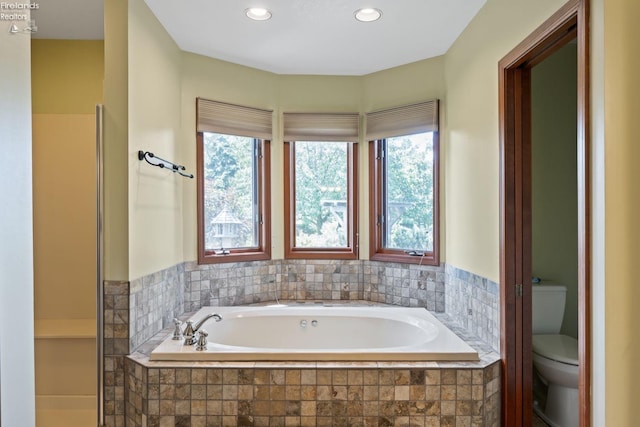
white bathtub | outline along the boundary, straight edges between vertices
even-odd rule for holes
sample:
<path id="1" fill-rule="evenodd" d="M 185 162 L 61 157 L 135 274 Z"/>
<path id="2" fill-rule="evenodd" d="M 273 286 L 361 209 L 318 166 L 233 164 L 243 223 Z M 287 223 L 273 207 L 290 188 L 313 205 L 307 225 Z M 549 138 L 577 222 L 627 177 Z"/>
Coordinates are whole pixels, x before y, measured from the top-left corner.
<path id="1" fill-rule="evenodd" d="M 196 351 L 194 346 L 185 346 L 182 341 L 176 341 L 169 335 L 150 355 L 151 361 L 389 361 L 478 361 L 478 353 L 462 340 L 424 308 L 378 307 L 351 307 L 347 306 L 327 307 L 311 305 L 276 307 L 261 306 L 204 307 L 191 318 L 196 322 L 211 313 L 217 313 L 224 319 L 218 323 L 211 319 L 200 328 L 208 331 L 208 345 L 206 351 Z"/>

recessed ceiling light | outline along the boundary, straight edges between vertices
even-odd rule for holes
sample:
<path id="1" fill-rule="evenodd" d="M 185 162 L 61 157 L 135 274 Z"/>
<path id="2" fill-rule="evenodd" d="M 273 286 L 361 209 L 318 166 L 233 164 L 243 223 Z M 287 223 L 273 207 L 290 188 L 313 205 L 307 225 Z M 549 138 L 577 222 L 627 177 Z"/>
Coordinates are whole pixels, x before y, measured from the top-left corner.
<path id="1" fill-rule="evenodd" d="M 355 18 L 359 21 L 364 22 L 370 22 L 375 21 L 381 18 L 382 13 L 379 9 L 371 8 L 363 8 L 355 11 L 354 14 Z"/>
<path id="2" fill-rule="evenodd" d="M 264 8 L 249 8 L 245 10 L 245 13 L 247 17 L 253 20 L 262 21 L 270 19 L 272 17 L 272 13 L 268 10 Z"/>

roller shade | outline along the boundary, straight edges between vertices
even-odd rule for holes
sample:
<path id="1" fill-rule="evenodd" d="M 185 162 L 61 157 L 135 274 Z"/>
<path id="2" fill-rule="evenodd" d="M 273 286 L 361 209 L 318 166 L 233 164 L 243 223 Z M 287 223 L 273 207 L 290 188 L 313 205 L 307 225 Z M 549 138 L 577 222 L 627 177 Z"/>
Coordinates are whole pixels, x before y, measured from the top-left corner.
<path id="1" fill-rule="evenodd" d="M 221 102 L 197 98 L 197 132 L 211 132 L 271 140 L 272 138 L 272 111 L 242 106 Z"/>
<path id="2" fill-rule="evenodd" d="M 359 113 L 283 113 L 284 129 L 284 141 L 331 141 L 358 142 L 359 136 Z"/>
<path id="3" fill-rule="evenodd" d="M 366 136 L 367 140 L 373 140 L 425 132 L 438 131 L 438 100 L 432 100 L 426 102 L 379 111 L 366 114 L 367 123 L 366 126 Z"/>

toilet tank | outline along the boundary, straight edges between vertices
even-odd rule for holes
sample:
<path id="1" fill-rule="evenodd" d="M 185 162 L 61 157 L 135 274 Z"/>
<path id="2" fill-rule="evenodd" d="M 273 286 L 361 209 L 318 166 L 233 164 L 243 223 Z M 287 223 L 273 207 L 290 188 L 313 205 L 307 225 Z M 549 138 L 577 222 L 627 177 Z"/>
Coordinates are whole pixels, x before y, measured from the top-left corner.
<path id="1" fill-rule="evenodd" d="M 561 328 L 564 314 L 566 295 L 566 287 L 555 283 L 544 282 L 532 285 L 532 330 L 533 334 L 558 334 Z"/>

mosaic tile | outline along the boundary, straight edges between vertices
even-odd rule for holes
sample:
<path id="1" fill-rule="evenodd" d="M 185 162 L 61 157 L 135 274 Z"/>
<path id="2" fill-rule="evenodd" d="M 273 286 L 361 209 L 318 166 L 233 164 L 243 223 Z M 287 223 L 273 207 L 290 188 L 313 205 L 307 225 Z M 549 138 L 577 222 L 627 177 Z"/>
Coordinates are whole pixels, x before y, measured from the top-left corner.
<path id="1" fill-rule="evenodd" d="M 200 266 L 192 262 L 183 263 L 127 283 L 114 281 L 105 287 L 105 412 L 108 425 L 124 425 L 125 419 L 134 426 L 140 425 L 144 414 L 147 425 L 219 425 L 253 421 L 253 425 L 282 425 L 296 423 L 303 425 L 445 425 L 500 425 L 499 371 L 495 350 L 499 341 L 498 286 L 491 281 L 448 265 L 439 267 L 407 265 L 366 261 L 276 260 L 263 262 Z M 282 363 L 257 362 L 211 362 L 194 369 L 178 362 L 164 363 L 162 369 L 144 367 L 145 355 L 160 342 L 159 333 L 172 325 L 173 318 L 206 305 L 233 305 L 269 302 L 278 299 L 310 304 L 319 299 L 330 300 L 329 304 L 352 303 L 367 305 L 379 303 L 424 307 L 432 311 L 457 334 L 477 348 L 485 368 L 477 368 L 473 363 L 367 362 L 359 363 L 299 362 L 282 369 Z"/>
<path id="2" fill-rule="evenodd" d="M 499 288 L 497 284 L 485 278 L 455 267 L 446 263 L 444 270 L 446 291 L 445 306 L 445 312 L 467 329 L 475 334 L 492 347 L 494 351 L 499 352 L 499 335 L 500 331 L 499 318 Z"/>

